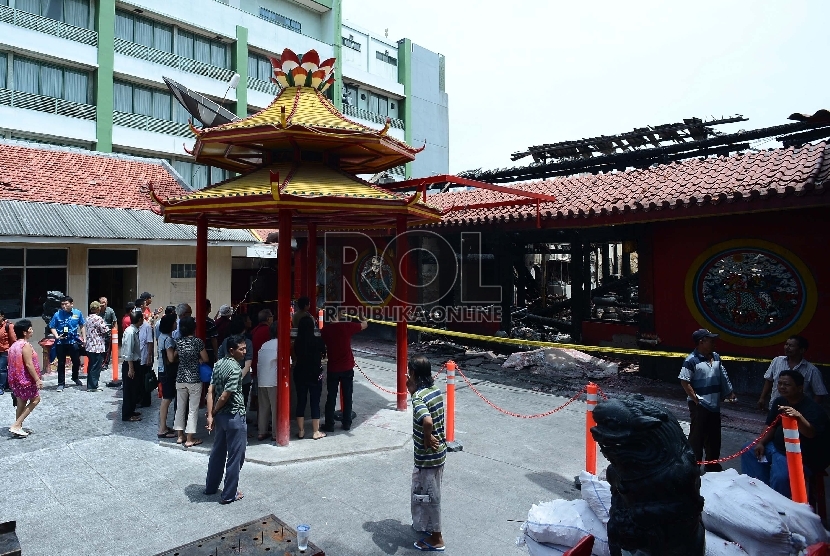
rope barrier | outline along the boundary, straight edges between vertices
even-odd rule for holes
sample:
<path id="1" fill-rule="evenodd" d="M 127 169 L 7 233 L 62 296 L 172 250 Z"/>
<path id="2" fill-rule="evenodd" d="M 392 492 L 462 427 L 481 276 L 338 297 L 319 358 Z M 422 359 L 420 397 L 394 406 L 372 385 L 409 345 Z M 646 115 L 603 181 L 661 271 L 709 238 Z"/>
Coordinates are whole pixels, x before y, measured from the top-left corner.
<path id="1" fill-rule="evenodd" d="M 618 348 L 606 346 L 596 346 L 568 343 L 560 343 L 482 335 L 438 329 L 423 326 L 408 324 L 408 330 L 478 341 L 482 341 L 532 347 L 547 347 L 565 349 L 571 349 L 588 352 L 609 353 L 620 355 L 662 357 L 670 357 L 685 358 L 689 354 L 685 352 L 676 352 L 647 350 L 628 348 Z M 770 363 L 771 359 L 721 355 L 720 359 L 725 361 Z M 368 322 L 393 327 L 397 326 L 396 322 L 385 321 L 374 319 L 367 319 Z M 358 318 L 353 315 L 348 315 L 352 318 Z"/>
<path id="2" fill-rule="evenodd" d="M 456 371 L 462 378 L 471 390 L 483 401 L 494 409 L 506 415 L 523 419 L 533 419 L 546 417 L 558 412 L 579 399 L 581 395 L 587 392 L 587 386 L 583 388 L 563 404 L 549 411 L 530 415 L 515 413 L 500 407 L 485 396 L 473 385 L 471 381 L 458 367 Z M 704 465 L 719 464 L 739 457 L 750 450 L 771 430 L 782 420 L 779 414 L 772 423 L 753 441 L 735 454 L 714 460 L 706 460 L 697 462 L 698 465 Z M 400 393 L 386 388 L 378 384 L 369 377 L 357 363 L 355 363 L 356 368 L 370 384 L 382 391 L 393 395 L 408 394 L 408 392 Z M 598 386 L 596 386 L 598 393 L 605 401 L 610 397 Z M 440 375 L 436 372 L 432 378 L 436 378 Z"/>
<path id="3" fill-rule="evenodd" d="M 742 455 L 754 447 L 764 435 L 776 426 L 781 420 L 781 415 L 778 415 L 772 423 L 754 440 L 740 451 L 732 455 L 722 458 L 714 460 L 706 460 L 697 462 L 698 465 L 702 465 L 719 464 L 736 458 Z"/>
<path id="4" fill-rule="evenodd" d="M 395 395 L 408 395 L 409 392 L 398 392 L 385 388 L 381 386 L 375 382 L 370 378 L 368 376 L 355 361 L 355 366 L 359 371 L 366 379 L 368 382 L 380 390 L 387 393 Z"/>
<path id="5" fill-rule="evenodd" d="M 457 371 L 473 392 L 486 403 L 498 411 L 509 416 L 525 419 L 532 419 L 545 417 L 555 413 L 563 409 L 578 399 L 582 394 L 586 392 L 586 387 L 583 387 L 581 390 L 562 405 L 547 412 L 530 415 L 525 415 L 516 413 L 503 409 L 492 402 L 477 390 L 468 377 L 458 368 Z"/>

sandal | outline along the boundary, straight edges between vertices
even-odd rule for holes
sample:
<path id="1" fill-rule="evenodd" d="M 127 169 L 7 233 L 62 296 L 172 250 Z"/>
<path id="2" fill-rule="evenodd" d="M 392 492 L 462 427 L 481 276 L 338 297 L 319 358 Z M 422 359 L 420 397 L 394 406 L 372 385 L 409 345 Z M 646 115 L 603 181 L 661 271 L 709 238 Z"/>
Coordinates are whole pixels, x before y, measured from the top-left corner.
<path id="1" fill-rule="evenodd" d="M 221 499 L 220 504 L 229 504 L 233 502 L 238 501 L 245 497 L 244 495 L 241 491 L 237 491 L 237 493 L 234 499 L 230 500 L 222 500 Z"/>
<path id="2" fill-rule="evenodd" d="M 204 442 L 200 439 L 197 439 L 188 445 L 187 441 L 183 444 L 185 448 L 189 448 L 200 445 Z"/>
<path id="3" fill-rule="evenodd" d="M 26 437 L 30 434 L 23 429 L 13 430 L 9 427 L 9 432 L 16 438 L 24 438 Z"/>
<path id="4" fill-rule="evenodd" d="M 142 420 L 142 418 L 143 417 L 134 415 L 126 419 L 122 419 L 123 421 L 132 422 L 137 422 Z"/>
<path id="5" fill-rule="evenodd" d="M 314 434 L 312 438 L 315 440 L 318 440 L 327 436 L 326 433 L 322 432 L 323 431 L 319 431 L 315 433 Z"/>
<path id="6" fill-rule="evenodd" d="M 302 432 L 298 432 L 296 436 L 297 436 L 298 439 L 304 439 L 305 437 L 304 431 Z"/>
<path id="7" fill-rule="evenodd" d="M 162 439 L 168 439 L 177 437 L 177 433 L 171 429 L 167 429 L 166 433 L 161 434 L 157 434 L 157 438 Z"/>

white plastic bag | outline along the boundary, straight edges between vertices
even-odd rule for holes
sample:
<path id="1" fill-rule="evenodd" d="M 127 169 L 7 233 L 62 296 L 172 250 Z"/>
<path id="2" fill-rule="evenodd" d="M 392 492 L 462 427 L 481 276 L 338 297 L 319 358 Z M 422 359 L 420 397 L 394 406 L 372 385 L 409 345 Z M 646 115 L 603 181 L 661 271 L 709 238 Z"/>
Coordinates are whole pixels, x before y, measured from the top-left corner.
<path id="1" fill-rule="evenodd" d="M 611 499 L 611 495 L 610 484 L 606 481 L 599 480 L 596 476 L 586 471 L 581 471 L 579 477 L 581 488 L 581 498 L 586 501 L 593 512 L 604 525 L 607 525 L 610 517 Z"/>
<path id="2" fill-rule="evenodd" d="M 525 526 L 526 535 L 536 542 L 573 547 L 586 535 L 591 535 L 595 537 L 594 547 L 592 553 L 597 556 L 610 556 L 607 538 L 606 527 L 593 512 L 584 500 L 555 500 L 532 505 Z"/>
<path id="3" fill-rule="evenodd" d="M 827 534 L 821 525 L 819 517 L 813 514 L 806 505 L 796 503 L 781 495 L 759 480 L 738 473 L 731 469 L 718 473 L 707 473 L 701 479 L 701 494 L 705 499 L 703 522 L 706 529 L 725 539 L 736 542 L 749 554 L 762 554 L 766 556 L 788 556 L 796 554 L 808 544 L 827 540 Z"/>
<path id="4" fill-rule="evenodd" d="M 747 554 L 738 544 L 724 539 L 709 531 L 706 531 L 705 536 L 705 556 L 747 556 Z"/>

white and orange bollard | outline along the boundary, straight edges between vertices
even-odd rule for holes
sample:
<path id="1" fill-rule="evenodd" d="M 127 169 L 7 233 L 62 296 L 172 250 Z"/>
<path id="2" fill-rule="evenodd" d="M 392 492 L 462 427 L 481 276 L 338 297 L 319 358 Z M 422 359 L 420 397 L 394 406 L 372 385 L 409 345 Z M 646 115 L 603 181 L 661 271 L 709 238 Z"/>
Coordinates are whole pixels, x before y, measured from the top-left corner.
<path id="1" fill-rule="evenodd" d="M 455 440 L 455 388 L 457 364 L 451 360 L 446 362 L 446 378 L 447 382 L 446 393 L 445 422 L 445 433 L 447 448 L 449 452 L 464 450 L 462 444 Z"/>
<path id="2" fill-rule="evenodd" d="M 319 308 L 318 313 L 318 327 L 321 331 L 322 330 L 324 325 L 324 310 Z"/>
<path id="3" fill-rule="evenodd" d="M 808 504 L 808 500 L 806 482 L 804 474 L 798 426 L 798 422 L 795 418 L 783 415 L 782 422 L 784 437 L 791 492 L 791 499 L 795 502 Z"/>
<path id="4" fill-rule="evenodd" d="M 593 475 L 597 475 L 597 444 L 593 438 L 591 430 L 596 424 L 593 414 L 593 411 L 597 404 L 598 400 L 598 388 L 596 384 L 589 382 L 587 389 L 586 420 L 585 446 L 586 448 L 586 465 L 585 470 Z"/>

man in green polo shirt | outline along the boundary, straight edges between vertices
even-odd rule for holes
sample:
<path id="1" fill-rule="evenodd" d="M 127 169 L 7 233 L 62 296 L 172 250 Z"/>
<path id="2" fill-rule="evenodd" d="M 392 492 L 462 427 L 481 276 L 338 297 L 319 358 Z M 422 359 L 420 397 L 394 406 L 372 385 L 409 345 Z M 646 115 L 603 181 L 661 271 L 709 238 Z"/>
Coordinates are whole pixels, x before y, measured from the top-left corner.
<path id="1" fill-rule="evenodd" d="M 244 461 L 247 439 L 247 430 L 244 399 L 242 393 L 242 365 L 247 349 L 246 338 L 242 335 L 235 335 L 227 340 L 228 355 L 215 363 L 207 398 L 207 428 L 210 432 L 215 428 L 217 433 L 209 459 L 205 495 L 216 494 L 224 473 L 225 478 L 220 503 L 227 504 L 243 499 L 243 494 L 238 489 L 239 474 Z"/>

